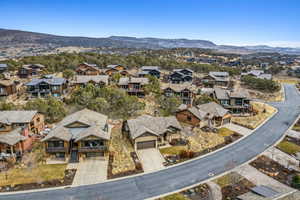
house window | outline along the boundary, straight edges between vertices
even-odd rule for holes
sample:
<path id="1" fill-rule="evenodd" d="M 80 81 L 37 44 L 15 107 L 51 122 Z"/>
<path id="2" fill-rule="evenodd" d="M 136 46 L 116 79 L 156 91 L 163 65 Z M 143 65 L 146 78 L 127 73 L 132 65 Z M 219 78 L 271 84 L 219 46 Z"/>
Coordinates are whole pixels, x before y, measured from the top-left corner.
<path id="1" fill-rule="evenodd" d="M 55 157 L 58 158 L 65 158 L 65 153 L 55 153 Z"/>
<path id="2" fill-rule="evenodd" d="M 104 144 L 103 140 L 91 140 L 87 141 L 84 141 L 84 147 L 92 147 L 90 148 L 100 146 L 104 146 Z"/>
<path id="3" fill-rule="evenodd" d="M 64 142 L 62 141 L 49 141 L 48 143 L 48 147 L 53 148 L 64 147 Z"/>
<path id="4" fill-rule="evenodd" d="M 0 130 L 5 130 L 6 128 L 7 127 L 3 124 L 0 124 Z"/>
<path id="5" fill-rule="evenodd" d="M 192 117 L 189 115 L 188 114 L 187 119 L 188 121 L 192 121 Z"/>
<path id="6" fill-rule="evenodd" d="M 235 102 L 236 105 L 241 106 L 243 104 L 243 100 L 241 99 L 236 99 Z"/>

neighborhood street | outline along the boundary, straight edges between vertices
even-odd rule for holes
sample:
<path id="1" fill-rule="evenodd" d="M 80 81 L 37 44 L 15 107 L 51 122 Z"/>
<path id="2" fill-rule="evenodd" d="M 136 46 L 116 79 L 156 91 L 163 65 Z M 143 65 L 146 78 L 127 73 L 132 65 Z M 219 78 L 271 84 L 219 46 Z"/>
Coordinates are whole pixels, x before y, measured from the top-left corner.
<path id="1" fill-rule="evenodd" d="M 300 97 L 296 89 L 293 85 L 285 85 L 286 98 L 285 102 L 275 103 L 270 103 L 278 109 L 278 113 L 276 115 L 246 138 L 222 150 L 204 157 L 176 166 L 163 169 L 162 170 L 138 176 L 127 178 L 91 185 L 82 186 L 64 189 L 60 189 L 30 193 L 23 193 L 7 195 L 0 195 L 0 200 L 87 200 L 122 200 L 126 199 L 131 200 L 140 200 L 149 198 L 181 189 L 211 178 L 209 175 L 217 175 L 227 171 L 248 161 L 264 151 L 278 141 L 297 118 L 300 113 Z"/>

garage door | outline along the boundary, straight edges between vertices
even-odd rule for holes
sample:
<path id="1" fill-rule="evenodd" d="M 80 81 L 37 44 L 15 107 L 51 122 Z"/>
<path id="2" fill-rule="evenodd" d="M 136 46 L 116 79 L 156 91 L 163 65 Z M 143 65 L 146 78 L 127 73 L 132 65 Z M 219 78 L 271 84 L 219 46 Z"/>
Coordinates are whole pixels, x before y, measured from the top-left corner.
<path id="1" fill-rule="evenodd" d="M 152 148 L 156 148 L 156 141 L 154 140 L 151 141 L 137 142 L 137 149 L 141 149 Z"/>
<path id="2" fill-rule="evenodd" d="M 225 118 L 223 121 L 223 125 L 230 123 L 230 118 Z"/>

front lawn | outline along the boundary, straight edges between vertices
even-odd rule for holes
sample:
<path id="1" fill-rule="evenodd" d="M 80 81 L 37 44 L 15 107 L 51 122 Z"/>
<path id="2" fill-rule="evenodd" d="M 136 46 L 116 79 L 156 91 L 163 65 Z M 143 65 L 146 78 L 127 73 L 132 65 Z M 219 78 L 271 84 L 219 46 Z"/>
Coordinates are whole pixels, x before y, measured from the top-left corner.
<path id="1" fill-rule="evenodd" d="M 172 147 L 161 148 L 159 149 L 162 155 L 179 155 L 181 151 L 186 150 L 187 150 L 187 147 L 185 146 L 170 146 Z"/>
<path id="2" fill-rule="evenodd" d="M 235 132 L 227 128 L 223 127 L 223 128 L 218 129 L 218 134 L 224 137 L 229 136 L 230 136 L 235 133 Z"/>
<path id="3" fill-rule="evenodd" d="M 300 146 L 297 145 L 291 142 L 287 141 L 284 141 L 280 142 L 277 146 L 277 148 L 284 152 L 288 154 L 294 154 L 298 152 L 300 152 Z"/>
<path id="4" fill-rule="evenodd" d="M 273 107 L 263 103 L 258 102 L 254 102 L 252 103 L 253 109 L 258 113 L 253 116 L 249 116 L 245 117 L 241 116 L 242 117 L 232 117 L 232 122 L 242 126 L 246 127 L 250 129 L 254 129 L 258 127 L 261 124 L 268 118 L 277 111 L 276 110 L 274 107 Z"/>
<path id="5" fill-rule="evenodd" d="M 65 175 L 66 166 L 68 165 L 64 164 L 55 164 L 57 165 L 51 164 L 53 165 L 39 165 L 33 168 L 13 168 L 6 172 L 1 172 L 0 175 L 0 186 L 12 185 L 10 186 L 12 186 L 20 184 L 37 183 L 54 180 L 63 180 Z"/>

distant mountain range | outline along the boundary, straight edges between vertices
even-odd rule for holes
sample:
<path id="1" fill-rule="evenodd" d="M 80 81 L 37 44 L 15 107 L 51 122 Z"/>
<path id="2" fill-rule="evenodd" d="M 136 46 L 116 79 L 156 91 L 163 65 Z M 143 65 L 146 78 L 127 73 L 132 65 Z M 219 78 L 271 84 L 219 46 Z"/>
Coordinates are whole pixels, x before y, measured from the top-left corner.
<path id="1" fill-rule="evenodd" d="M 286 54 L 300 54 L 300 48 L 285 48 L 281 47 L 259 46 L 240 46 L 218 45 L 210 41 L 206 40 L 173 39 L 149 38 L 123 37 L 125 36 L 113 36 L 105 38 L 78 37 L 64 36 L 60 36 L 48 34 L 23 31 L 16 30 L 0 29 L 0 47 L 17 47 L 21 45 L 31 44 L 32 45 L 48 45 L 60 47 L 70 46 L 91 47 L 101 47 L 124 48 L 152 49 L 173 48 L 199 48 L 214 49 L 218 51 L 226 52 L 231 53 L 239 53 L 243 54 L 261 52 L 267 52 L 269 53 L 274 52 Z"/>

